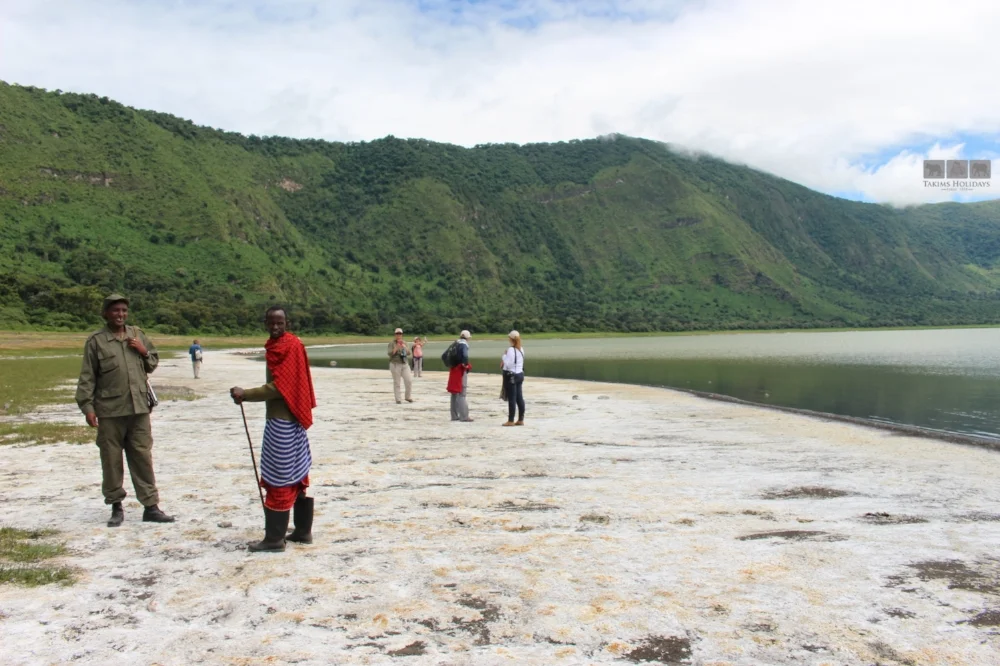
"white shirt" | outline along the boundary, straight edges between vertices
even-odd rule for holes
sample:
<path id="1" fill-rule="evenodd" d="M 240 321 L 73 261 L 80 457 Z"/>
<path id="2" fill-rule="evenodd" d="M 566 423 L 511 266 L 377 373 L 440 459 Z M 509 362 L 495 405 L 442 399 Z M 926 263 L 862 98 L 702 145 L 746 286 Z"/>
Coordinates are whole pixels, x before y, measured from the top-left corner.
<path id="1" fill-rule="evenodd" d="M 517 374 L 523 373 L 523 366 L 524 360 L 523 349 L 518 350 L 511 346 L 505 352 L 502 358 L 503 366 L 503 370 Z"/>

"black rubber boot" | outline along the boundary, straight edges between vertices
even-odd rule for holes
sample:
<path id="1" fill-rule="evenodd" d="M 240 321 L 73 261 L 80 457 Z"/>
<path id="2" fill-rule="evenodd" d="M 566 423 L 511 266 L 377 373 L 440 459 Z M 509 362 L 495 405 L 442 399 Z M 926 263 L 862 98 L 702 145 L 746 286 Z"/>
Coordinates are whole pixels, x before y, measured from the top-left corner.
<path id="1" fill-rule="evenodd" d="M 111 516 L 107 523 L 107 527 L 118 527 L 124 522 L 124 512 L 121 502 L 116 502 L 112 504 L 112 511 Z"/>
<path id="2" fill-rule="evenodd" d="M 270 510 L 265 507 L 265 537 L 262 541 L 255 543 L 250 543 L 248 549 L 251 552 L 279 552 L 285 550 L 285 535 L 287 531 L 290 511 L 285 511 L 281 512 Z"/>
<path id="3" fill-rule="evenodd" d="M 174 522 L 175 518 L 166 514 L 158 508 L 158 505 L 153 505 L 145 507 L 142 520 L 145 522 L 170 523 Z"/>
<path id="4" fill-rule="evenodd" d="M 301 494 L 297 497 L 294 507 L 293 517 L 294 529 L 286 538 L 287 541 L 308 544 L 313 543 L 311 531 L 313 520 L 314 498 Z"/>

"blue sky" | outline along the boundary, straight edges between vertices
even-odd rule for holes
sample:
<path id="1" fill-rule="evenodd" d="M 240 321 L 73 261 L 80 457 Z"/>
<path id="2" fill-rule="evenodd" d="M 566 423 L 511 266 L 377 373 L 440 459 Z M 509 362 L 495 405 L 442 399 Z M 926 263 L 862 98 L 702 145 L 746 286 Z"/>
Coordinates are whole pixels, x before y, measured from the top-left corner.
<path id="1" fill-rule="evenodd" d="M 908 142 L 900 144 L 888 145 L 878 151 L 858 156 L 855 161 L 858 167 L 870 172 L 875 172 L 887 166 L 892 159 L 902 154 L 912 154 L 920 157 L 921 170 L 923 159 L 986 159 L 994 161 L 993 171 L 1000 167 L 1000 134 L 979 134 L 968 132 L 959 132 L 947 137 L 937 137 L 919 136 Z M 988 200 L 1000 198 L 1000 174 L 996 174 L 995 187 L 984 193 L 976 192 L 959 192 L 947 194 L 949 200 L 966 202 Z M 827 193 L 840 197 L 869 202 L 877 202 L 876 198 L 858 190 L 832 190 Z M 918 175 L 922 180 L 922 171 Z"/>
<path id="2" fill-rule="evenodd" d="M 677 16 L 682 7 L 695 5 L 691 2 L 633 3 L 610 0 L 554 0 L 550 2 L 527 2 L 519 0 L 414 0 L 414 4 L 422 14 L 448 22 L 477 24 L 496 20 L 500 23 L 520 29 L 531 30 L 550 22 L 576 18 L 618 21 L 623 20 L 637 22 L 656 20 L 668 20 Z"/>
<path id="3" fill-rule="evenodd" d="M 105 95 L 131 105 L 165 111 L 207 125 L 245 133 L 355 141 L 394 135 L 462 144 L 556 141 L 618 133 L 649 138 L 763 169 L 820 191 L 898 205 L 962 198 L 922 187 L 923 158 L 1000 158 L 1000 86 L 994 85 L 1000 60 L 1000 2 L 968 0 L 946 6 L 931 0 L 842 0 L 835 2 L 788 0 L 201 0 L 8 0 L 0 3 L 0 80 Z"/>
<path id="4" fill-rule="evenodd" d="M 878 151 L 870 154 L 859 156 L 857 161 L 859 165 L 869 169 L 873 169 L 883 165 L 894 156 L 904 151 L 926 154 L 933 158 L 938 156 L 931 154 L 937 146 L 948 145 L 962 145 L 959 154 L 950 157 L 957 159 L 1000 159 L 1000 136 L 965 132 L 959 132 L 949 137 L 914 137 L 912 141 L 903 144 L 889 145 Z"/>

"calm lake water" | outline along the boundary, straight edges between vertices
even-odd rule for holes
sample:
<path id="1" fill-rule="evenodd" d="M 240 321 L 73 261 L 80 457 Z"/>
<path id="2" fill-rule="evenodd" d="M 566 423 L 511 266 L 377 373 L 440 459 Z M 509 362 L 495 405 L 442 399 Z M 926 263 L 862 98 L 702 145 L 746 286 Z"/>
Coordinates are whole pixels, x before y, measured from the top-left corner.
<path id="1" fill-rule="evenodd" d="M 537 340 L 525 337 L 526 374 L 525 395 L 530 403 L 530 376 L 540 376 L 675 387 L 723 394 L 751 401 L 916 426 L 954 433 L 1000 438 L 1000 328 L 893 331 L 759 333 L 595 339 Z M 334 359 L 340 367 L 387 368 L 386 344 L 347 345 L 309 350 L 313 365 L 327 365 Z M 507 343 L 472 340 L 471 357 L 475 372 L 499 373 L 499 358 Z M 451 340 L 431 341 L 425 349 L 425 370 L 444 370 L 439 357 Z"/>

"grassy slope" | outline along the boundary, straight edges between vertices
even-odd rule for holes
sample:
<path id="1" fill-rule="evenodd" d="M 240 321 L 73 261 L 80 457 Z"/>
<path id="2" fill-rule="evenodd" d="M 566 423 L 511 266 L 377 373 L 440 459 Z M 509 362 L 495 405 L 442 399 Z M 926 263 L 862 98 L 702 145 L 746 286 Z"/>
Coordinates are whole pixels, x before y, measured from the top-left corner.
<path id="1" fill-rule="evenodd" d="M 992 204 L 928 206 L 905 210 L 838 200 L 756 171 L 709 158 L 689 159 L 652 142 L 625 138 L 523 146 L 491 145 L 469 149 L 417 140 L 386 139 L 359 145 L 246 137 L 197 127 L 167 115 L 138 111 L 95 97 L 56 94 L 0 84 L 0 298 L 0 326 L 92 326 L 101 293 L 112 288 L 129 291 L 137 321 L 165 332 L 249 330 L 264 304 L 277 299 L 292 304 L 301 329 L 373 333 L 400 323 L 409 329 L 437 334 L 460 326 L 493 330 L 583 329 L 618 330 L 996 322 L 1000 207 Z"/>
<path id="2" fill-rule="evenodd" d="M 154 298 L 167 295 L 206 302 L 234 298 L 245 289 L 279 299 L 302 300 L 318 269 L 326 264 L 322 254 L 290 224 L 263 185 L 273 186 L 267 163 L 240 148 L 211 140 L 205 146 L 179 140 L 134 112 L 111 104 L 98 104 L 96 109 L 74 110 L 74 103 L 24 103 L 33 98 L 8 87 L 0 87 L 0 115 L 5 159 L 0 164 L 0 241 L 4 246 L 0 269 L 22 274 L 61 278 L 90 287 L 54 303 L 40 301 L 39 310 L 58 310 L 71 321 L 92 313 L 102 290 L 119 287 L 140 295 L 133 307 L 155 317 L 155 306 L 172 304 L 173 298 Z M 328 298 L 346 291 L 330 287 L 323 295 Z M 153 303 L 146 307 L 141 294 L 149 294 Z"/>

